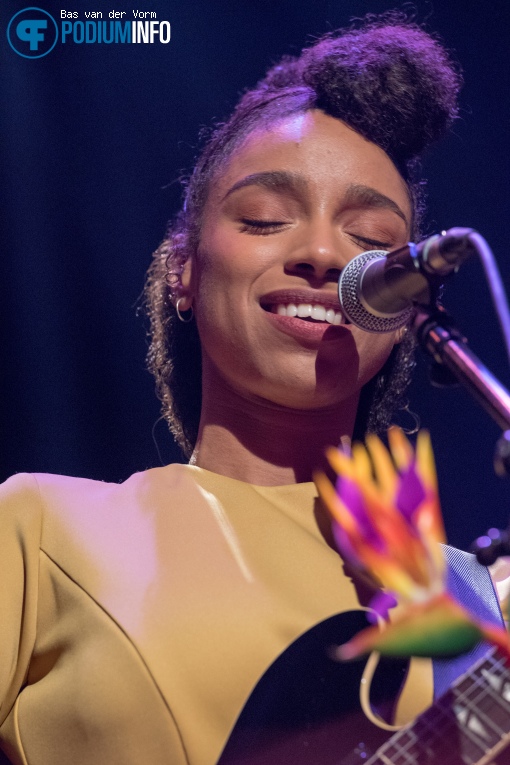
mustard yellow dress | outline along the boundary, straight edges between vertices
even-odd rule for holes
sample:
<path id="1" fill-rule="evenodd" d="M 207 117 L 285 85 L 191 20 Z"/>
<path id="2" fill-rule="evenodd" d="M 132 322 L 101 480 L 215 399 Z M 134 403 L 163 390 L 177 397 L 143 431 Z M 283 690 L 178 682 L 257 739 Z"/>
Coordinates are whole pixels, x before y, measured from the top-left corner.
<path id="1" fill-rule="evenodd" d="M 337 613 L 360 607 L 356 591 L 337 553 L 324 540 L 315 517 L 316 489 L 311 483 L 277 487 L 256 487 L 191 466 L 173 465 L 136 474 L 120 485 L 52 475 L 17 475 L 0 488 L 0 745 L 15 765 L 215 765 L 242 706 L 264 671 L 289 644 L 317 623 Z M 431 682 L 421 682 L 411 696 L 423 708 L 431 699 Z"/>

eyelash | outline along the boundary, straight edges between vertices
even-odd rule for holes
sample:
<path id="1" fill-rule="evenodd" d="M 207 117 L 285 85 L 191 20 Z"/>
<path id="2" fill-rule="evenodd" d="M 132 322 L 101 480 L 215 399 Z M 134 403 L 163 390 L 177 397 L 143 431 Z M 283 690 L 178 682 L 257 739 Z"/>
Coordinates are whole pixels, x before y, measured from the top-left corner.
<path id="1" fill-rule="evenodd" d="M 285 225 L 285 222 L 260 220 L 241 218 L 242 227 L 240 231 L 255 235 L 268 235 Z M 350 235 L 351 239 L 357 244 L 361 244 L 361 246 L 367 245 L 372 248 L 383 249 L 387 250 L 391 248 L 391 244 L 387 242 L 383 242 L 365 237 Z"/>
<path id="2" fill-rule="evenodd" d="M 392 249 L 392 245 L 389 243 L 358 236 L 350 235 L 351 239 L 357 244 L 362 243 L 362 245 L 368 245 L 372 248 L 388 250 Z"/>
<path id="3" fill-rule="evenodd" d="M 277 229 L 286 224 L 279 221 L 271 221 L 248 219 L 244 218 L 240 220 L 243 225 L 241 229 L 242 232 L 246 232 L 255 235 L 266 235 L 272 233 Z"/>

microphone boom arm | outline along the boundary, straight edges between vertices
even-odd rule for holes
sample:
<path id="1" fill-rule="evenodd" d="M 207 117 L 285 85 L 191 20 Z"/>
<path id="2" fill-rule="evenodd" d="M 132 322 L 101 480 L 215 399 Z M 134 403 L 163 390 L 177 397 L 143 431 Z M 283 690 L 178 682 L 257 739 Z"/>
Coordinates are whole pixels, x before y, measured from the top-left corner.
<path id="1" fill-rule="evenodd" d="M 450 316 L 440 306 L 418 306 L 411 328 L 420 346 L 433 360 L 436 364 L 444 365 L 463 386 L 479 403 L 504 432 L 510 430 L 510 393 L 468 347 L 467 342 L 455 327 Z"/>

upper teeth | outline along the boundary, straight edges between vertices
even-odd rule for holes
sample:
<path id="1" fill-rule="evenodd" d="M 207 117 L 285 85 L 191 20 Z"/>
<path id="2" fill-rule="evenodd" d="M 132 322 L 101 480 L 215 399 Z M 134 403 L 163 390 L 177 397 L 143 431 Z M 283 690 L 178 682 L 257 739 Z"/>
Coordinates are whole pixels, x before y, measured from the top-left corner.
<path id="1" fill-rule="evenodd" d="M 326 309 L 324 306 L 315 304 L 291 304 L 279 304 L 273 307 L 273 311 L 282 316 L 305 318 L 309 317 L 317 321 L 325 321 L 331 324 L 338 325 L 345 323 L 342 313 L 338 312 L 333 309 Z"/>

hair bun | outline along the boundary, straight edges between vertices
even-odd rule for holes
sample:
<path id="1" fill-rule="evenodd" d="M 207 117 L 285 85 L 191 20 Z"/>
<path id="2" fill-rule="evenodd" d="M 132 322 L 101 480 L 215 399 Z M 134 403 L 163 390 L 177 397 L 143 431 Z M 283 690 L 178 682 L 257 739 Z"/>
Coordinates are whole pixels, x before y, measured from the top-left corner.
<path id="1" fill-rule="evenodd" d="M 328 36 L 303 52 L 300 62 L 301 75 L 305 83 L 315 91 L 317 98 L 317 107 L 346 122 L 365 137 L 381 146 L 399 165 L 404 165 L 418 155 L 431 143 L 439 139 L 451 125 L 458 112 L 457 97 L 461 82 L 460 74 L 441 45 L 414 23 L 389 23 L 383 20 L 343 33 L 340 37 Z"/>
<path id="2" fill-rule="evenodd" d="M 270 68 L 263 79 L 258 83 L 258 87 L 262 89 L 275 89 L 290 88 L 304 85 L 301 72 L 300 59 L 294 56 L 283 56 L 279 63 Z"/>

